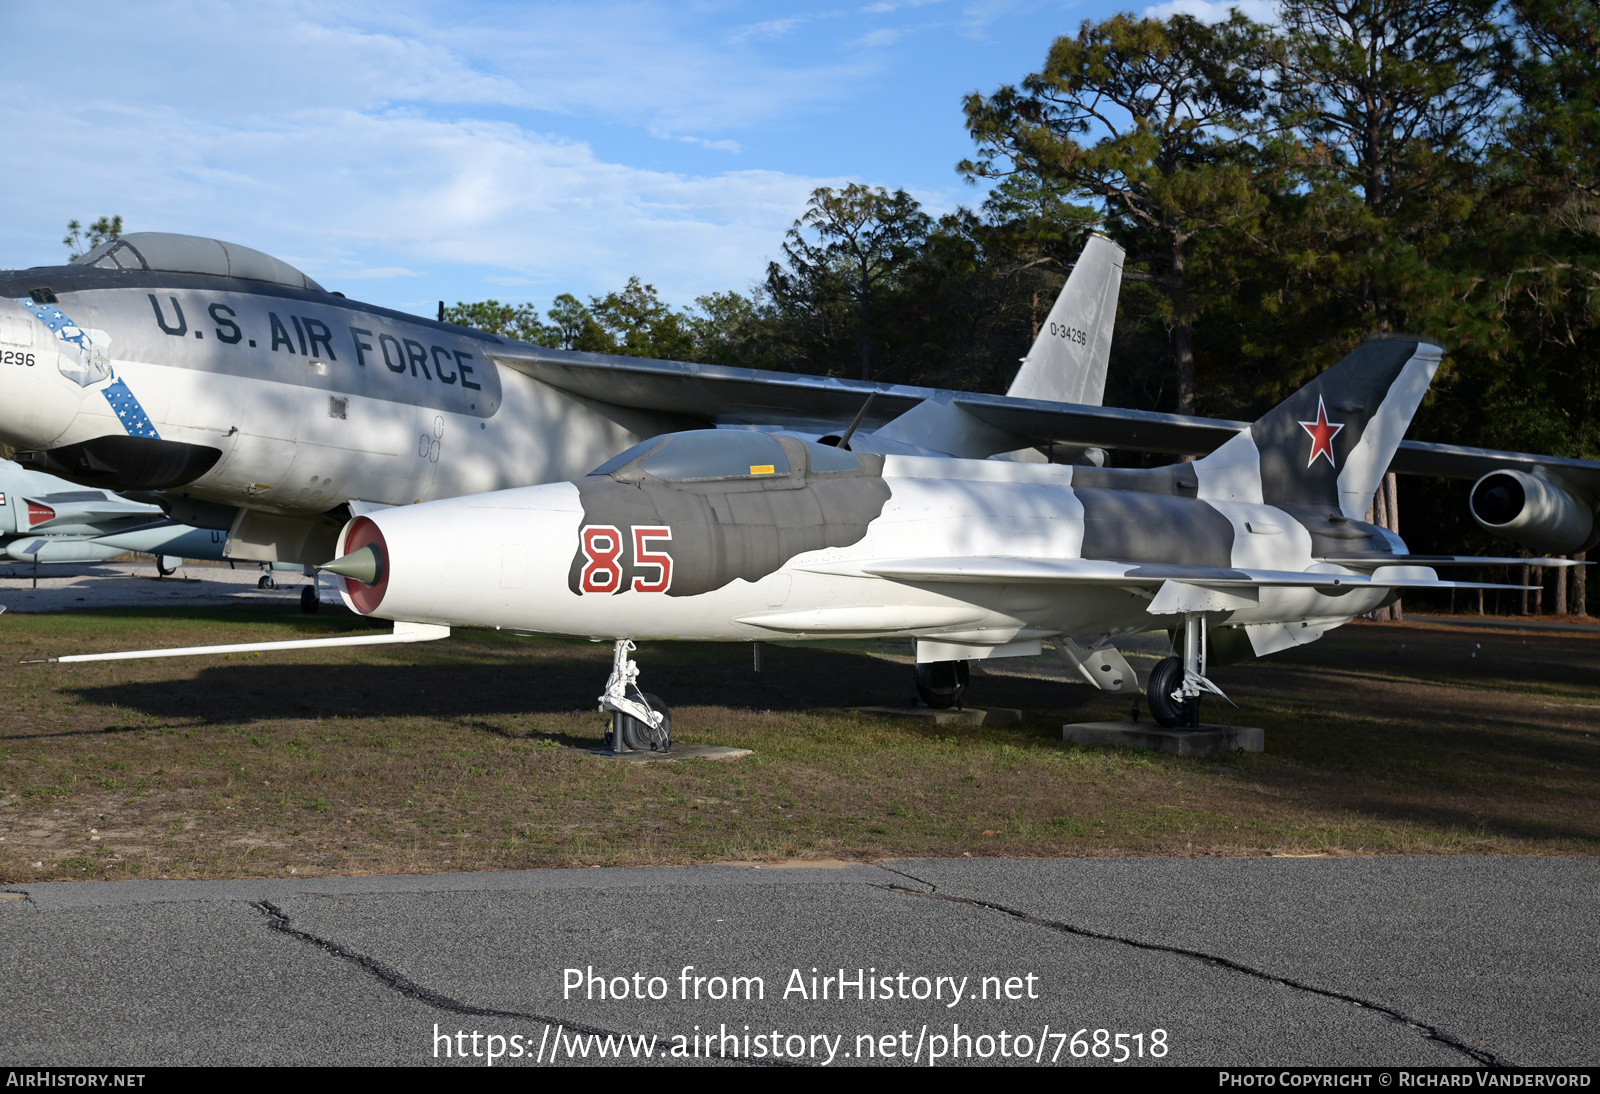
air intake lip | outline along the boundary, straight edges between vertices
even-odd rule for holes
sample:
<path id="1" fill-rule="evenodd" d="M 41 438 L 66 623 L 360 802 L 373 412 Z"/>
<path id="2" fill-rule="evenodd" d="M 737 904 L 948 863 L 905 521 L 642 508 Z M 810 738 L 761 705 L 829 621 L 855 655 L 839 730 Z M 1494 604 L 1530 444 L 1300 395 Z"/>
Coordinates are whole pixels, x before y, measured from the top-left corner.
<path id="1" fill-rule="evenodd" d="M 345 592 L 354 608 L 363 615 L 370 615 L 378 609 L 384 598 L 391 572 L 390 555 L 380 528 L 370 518 L 363 516 L 354 518 L 344 539 L 342 556 L 334 562 L 344 562 L 370 548 L 375 556 L 374 579 L 370 584 L 357 577 L 341 576 Z"/>

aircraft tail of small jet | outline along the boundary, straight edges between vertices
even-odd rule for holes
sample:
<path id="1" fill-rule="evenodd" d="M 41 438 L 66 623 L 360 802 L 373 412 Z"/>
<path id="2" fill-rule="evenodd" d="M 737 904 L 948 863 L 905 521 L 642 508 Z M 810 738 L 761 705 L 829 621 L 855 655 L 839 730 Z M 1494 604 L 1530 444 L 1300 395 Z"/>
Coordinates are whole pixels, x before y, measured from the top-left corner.
<path id="1" fill-rule="evenodd" d="M 1095 405 L 1102 405 L 1124 256 L 1122 248 L 1103 236 L 1092 234 L 1006 394 L 1012 397 Z"/>
<path id="2" fill-rule="evenodd" d="M 1443 350 L 1438 345 L 1412 337 L 1387 336 L 1369 340 L 1196 465 L 1201 496 L 1221 500 L 1256 500 L 1272 505 L 1329 505 L 1352 519 L 1362 519 L 1442 360 Z"/>

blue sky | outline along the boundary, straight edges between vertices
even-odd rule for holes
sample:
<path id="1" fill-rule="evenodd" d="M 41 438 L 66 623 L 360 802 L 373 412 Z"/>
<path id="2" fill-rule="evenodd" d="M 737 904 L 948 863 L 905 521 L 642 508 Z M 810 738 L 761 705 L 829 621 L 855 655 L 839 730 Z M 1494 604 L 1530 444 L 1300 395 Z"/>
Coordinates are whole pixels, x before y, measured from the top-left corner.
<path id="1" fill-rule="evenodd" d="M 1210 12 L 1221 5 L 1183 0 L 1153 8 L 1094 0 L 905 0 L 834 6 L 713 0 L 677 3 L 346 2 L 164 2 L 36 5 L 0 0 L 7 30 L 0 44 L 0 173 L 7 201 L 0 217 L 0 268 L 60 263 L 66 221 L 120 212 L 130 230 L 164 230 L 216 236 L 278 255 L 349 296 L 429 314 L 441 299 L 547 302 L 559 292 L 605 293 L 636 273 L 680 306 L 709 291 L 752 286 L 815 186 L 857 181 L 909 190 L 934 212 L 981 199 L 952 169 L 972 148 L 962 127 L 961 96 L 1016 81 L 1040 65 L 1053 38 L 1118 10 Z"/>

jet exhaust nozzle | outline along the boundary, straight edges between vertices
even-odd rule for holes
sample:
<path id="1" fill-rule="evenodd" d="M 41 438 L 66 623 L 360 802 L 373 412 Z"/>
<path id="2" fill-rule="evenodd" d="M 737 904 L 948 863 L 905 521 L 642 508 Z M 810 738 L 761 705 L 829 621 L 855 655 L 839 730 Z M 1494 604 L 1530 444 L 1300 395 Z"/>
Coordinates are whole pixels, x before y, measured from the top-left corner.
<path id="1" fill-rule="evenodd" d="M 376 586 L 383 577 L 385 561 L 382 552 L 376 543 L 369 544 L 318 567 L 321 570 L 357 581 L 369 587 Z"/>
<path id="2" fill-rule="evenodd" d="M 1594 513 L 1584 502 L 1545 477 L 1508 469 L 1489 472 L 1474 485 L 1470 498 L 1471 515 L 1479 525 L 1496 536 L 1535 550 L 1561 554 L 1582 550 L 1591 540 L 1594 530 Z"/>

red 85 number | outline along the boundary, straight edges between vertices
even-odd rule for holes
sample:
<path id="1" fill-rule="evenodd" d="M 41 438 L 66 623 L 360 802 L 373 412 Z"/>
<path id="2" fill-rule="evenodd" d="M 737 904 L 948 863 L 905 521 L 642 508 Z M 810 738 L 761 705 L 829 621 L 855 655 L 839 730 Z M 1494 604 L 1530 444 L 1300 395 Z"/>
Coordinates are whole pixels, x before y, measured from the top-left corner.
<path id="1" fill-rule="evenodd" d="M 589 525 L 581 529 L 581 544 L 586 563 L 581 573 L 580 588 L 583 593 L 614 593 L 621 590 L 623 579 L 621 556 L 626 542 L 617 526 Z M 666 526 L 630 526 L 634 566 L 655 568 L 653 579 L 635 575 L 631 583 L 632 591 L 646 593 L 664 593 L 670 588 L 673 574 L 673 559 L 667 551 L 654 546 L 672 540 L 671 528 Z"/>
<path id="2" fill-rule="evenodd" d="M 581 529 L 581 546 L 587 562 L 581 574 L 580 587 L 584 593 L 610 593 L 619 590 L 622 575 L 619 559 L 623 545 L 621 534 L 615 526 L 591 525 Z"/>

